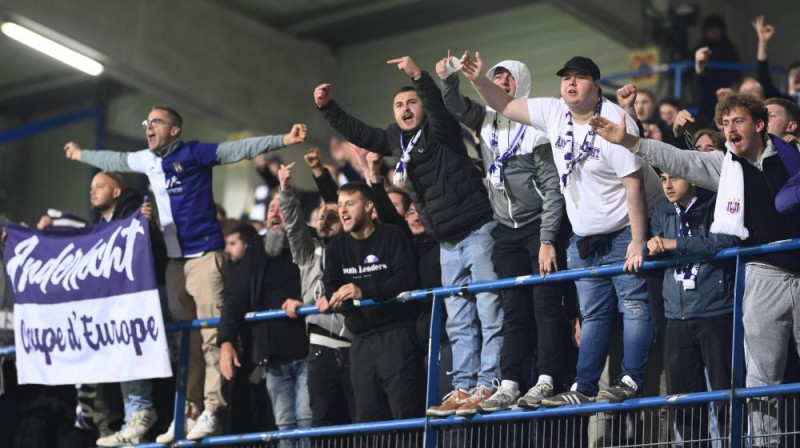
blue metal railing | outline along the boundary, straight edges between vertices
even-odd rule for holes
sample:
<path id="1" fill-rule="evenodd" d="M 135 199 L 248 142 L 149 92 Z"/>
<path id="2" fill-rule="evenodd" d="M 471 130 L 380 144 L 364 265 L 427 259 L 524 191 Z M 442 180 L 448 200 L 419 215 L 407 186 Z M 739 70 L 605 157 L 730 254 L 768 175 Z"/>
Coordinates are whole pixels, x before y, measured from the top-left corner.
<path id="1" fill-rule="evenodd" d="M 670 397 L 649 397 L 627 400 L 622 403 L 593 403 L 532 411 L 512 410 L 467 418 L 455 416 L 443 419 L 422 418 L 327 427 L 208 437 L 199 442 L 179 441 L 174 446 L 213 446 L 360 433 L 412 429 L 423 429 L 425 448 L 435 446 L 436 427 L 526 419 L 589 414 L 612 411 L 629 411 L 648 408 L 725 401 L 731 402 L 730 447 L 742 446 L 742 404 L 747 398 L 771 395 L 800 394 L 800 384 L 744 388 L 744 364 L 743 331 L 741 319 L 741 304 L 744 288 L 745 259 L 752 255 L 800 249 L 800 238 L 749 247 L 735 247 L 722 250 L 712 257 L 684 256 L 643 262 L 642 270 L 658 269 L 679 266 L 691 262 L 736 259 L 736 277 L 734 307 L 734 323 L 732 363 L 732 386 L 730 390 L 702 392 Z M 546 276 L 532 275 L 453 286 L 411 291 L 401 295 L 396 301 L 409 301 L 433 298 L 430 334 L 438 336 L 441 331 L 441 298 L 465 292 L 473 293 L 589 277 L 610 276 L 624 273 L 622 263 L 581 269 L 556 272 Z M 182 332 L 175 402 L 175 434 L 182 434 L 188 365 L 188 349 L 189 331 L 218 325 L 219 318 L 167 323 L 166 330 Z M 438 404 L 438 369 L 439 337 L 431 337 L 426 406 Z M 283 310 L 268 310 L 248 313 L 245 318 L 246 323 L 287 317 Z M 296 309 L 300 316 L 320 313 L 313 305 L 307 305 Z M 14 347 L 2 347 L 0 356 L 14 356 Z M 382 305 L 371 300 L 361 300 L 358 306 L 365 307 Z M 157 447 L 161 444 L 142 444 L 143 447 Z"/>
<path id="2" fill-rule="evenodd" d="M 599 80 L 601 84 L 608 85 L 616 87 L 618 82 L 625 82 L 631 78 L 644 76 L 652 74 L 667 73 L 671 72 L 673 79 L 673 96 L 681 99 L 683 91 L 683 74 L 685 70 L 694 68 L 695 63 L 691 60 L 685 60 L 661 64 L 632 71 L 628 71 L 604 76 Z M 753 71 L 757 68 L 752 64 L 713 61 L 709 61 L 706 66 L 712 69 Z M 781 75 L 780 89 L 786 84 L 786 71 L 784 67 L 770 65 L 770 73 L 777 73 Z"/>

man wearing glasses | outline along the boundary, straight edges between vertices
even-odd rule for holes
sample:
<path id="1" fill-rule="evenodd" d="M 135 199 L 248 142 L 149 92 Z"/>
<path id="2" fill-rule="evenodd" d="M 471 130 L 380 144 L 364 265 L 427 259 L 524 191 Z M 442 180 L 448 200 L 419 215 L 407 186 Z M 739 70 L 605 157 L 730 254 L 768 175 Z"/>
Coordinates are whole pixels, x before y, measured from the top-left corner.
<path id="1" fill-rule="evenodd" d="M 224 253 L 224 241 L 220 225 L 217 219 L 212 190 L 212 169 L 215 165 L 235 162 L 304 141 L 306 136 L 306 125 L 294 124 L 288 134 L 248 138 L 234 142 L 210 143 L 181 140 L 182 118 L 173 108 L 155 105 L 142 125 L 146 132 L 148 149 L 132 152 L 83 150 L 73 141 L 64 146 L 67 158 L 85 163 L 110 172 L 137 172 L 147 175 L 152 186 L 169 258 L 166 274 L 167 292 L 170 313 L 175 320 L 189 320 L 219 317 L 222 304 Z M 196 422 L 186 436 L 193 441 L 219 432 L 220 424 L 216 417 L 217 410 L 225 406 L 225 400 L 220 391 L 222 379 L 219 364 L 219 350 L 216 344 L 217 328 L 202 328 L 199 333 L 191 331 L 189 377 L 187 391 L 187 416 Z M 159 443 L 171 443 L 174 438 L 174 421 L 168 431 L 155 439 Z"/>

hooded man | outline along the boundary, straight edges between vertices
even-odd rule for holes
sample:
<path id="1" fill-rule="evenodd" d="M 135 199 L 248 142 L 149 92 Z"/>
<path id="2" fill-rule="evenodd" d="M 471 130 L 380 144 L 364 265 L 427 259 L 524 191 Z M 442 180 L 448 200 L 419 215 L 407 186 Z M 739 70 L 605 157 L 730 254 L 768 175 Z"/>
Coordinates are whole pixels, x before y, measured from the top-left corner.
<path id="1" fill-rule="evenodd" d="M 491 232 L 495 242 L 492 256 L 496 272 L 502 279 L 540 273 L 544 275 L 566 265 L 564 246 L 559 243 L 557 256 L 556 243 L 564 206 L 564 199 L 559 190 L 558 172 L 554 163 L 549 140 L 543 131 L 507 119 L 491 108 L 475 102 L 459 93 L 458 71 L 447 76 L 449 55 L 437 64 L 437 72 L 444 83 L 443 96 L 446 107 L 464 125 L 473 130 L 480 136 L 482 157 L 487 175 L 488 194 L 495 218 L 500 224 Z M 503 410 L 515 404 L 531 408 L 538 407 L 544 397 L 551 396 L 558 367 L 561 334 L 567 323 L 560 309 L 564 283 L 554 282 L 536 286 L 504 290 L 501 295 L 504 314 L 504 340 L 500 364 L 502 382 L 491 398 L 477 406 L 482 413 Z M 526 65 L 520 61 L 504 60 L 487 71 L 487 78 L 516 98 L 527 98 L 531 92 L 530 73 Z M 537 369 L 539 376 L 538 381 L 519 402 L 520 386 L 523 382 L 523 363 L 526 356 L 533 351 L 529 344 L 529 323 L 536 318 L 538 352 Z"/>

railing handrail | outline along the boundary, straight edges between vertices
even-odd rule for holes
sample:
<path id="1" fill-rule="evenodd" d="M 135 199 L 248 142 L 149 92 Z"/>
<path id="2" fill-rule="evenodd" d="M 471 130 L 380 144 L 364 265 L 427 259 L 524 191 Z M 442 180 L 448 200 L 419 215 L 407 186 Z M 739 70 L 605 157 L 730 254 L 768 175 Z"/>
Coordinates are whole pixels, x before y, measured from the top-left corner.
<path id="1" fill-rule="evenodd" d="M 715 401 L 740 402 L 752 397 L 800 393 L 800 383 L 749 388 L 741 388 L 743 381 L 735 376 L 731 389 L 669 396 L 646 397 L 626 400 L 621 403 L 598 402 L 531 411 L 513 410 L 466 418 L 454 416 L 443 419 L 424 417 L 412 419 L 279 431 L 209 437 L 199 442 L 179 441 L 173 446 L 211 446 L 310 437 L 319 437 L 358 433 L 412 429 L 423 429 L 426 446 L 434 446 L 429 436 L 437 427 L 572 415 L 579 415 L 701 403 Z M 617 275 L 624 272 L 622 262 L 583 269 L 560 271 L 546 276 L 532 275 L 454 286 L 410 291 L 389 302 L 419 300 L 467 292 L 478 292 L 580 278 Z M 683 256 L 644 262 L 640 271 L 678 266 L 690 262 L 736 259 L 737 279 L 734 319 L 741 319 L 740 299 L 743 288 L 745 257 L 759 254 L 800 249 L 800 238 L 755 246 L 726 248 L 711 256 Z M 219 318 L 172 323 L 168 327 L 168 331 L 182 331 L 182 344 L 179 363 L 188 364 L 188 330 L 218 325 Z M 175 409 L 176 431 L 183 431 L 186 368 L 178 377 Z M 245 321 L 250 322 L 289 317 L 281 310 L 266 310 L 247 314 Z M 431 378 L 436 376 L 437 366 L 431 362 L 428 373 L 429 379 L 428 392 L 429 400 L 436 395 Z M 430 334 L 438 334 L 437 318 L 440 306 L 438 301 L 434 301 Z M 741 352 L 734 347 L 732 370 L 742 369 Z M 313 305 L 298 308 L 299 315 L 315 314 L 319 312 Z M 2 347 L 0 357 L 14 355 L 14 347 Z M 381 304 L 371 300 L 362 300 L 356 306 L 376 306 Z M 741 422 L 741 413 L 735 406 L 730 418 Z M 741 433 L 731 428 L 730 440 L 739 440 Z M 438 352 L 435 337 L 431 341 L 431 353 Z M 160 447 L 160 444 L 143 444 L 142 447 Z M 737 339 L 736 325 L 733 337 Z"/>
<path id="2" fill-rule="evenodd" d="M 627 80 L 634 77 L 640 77 L 655 74 L 671 72 L 675 75 L 673 91 L 673 96 L 680 99 L 682 92 L 682 84 L 681 75 L 683 71 L 694 67 L 695 63 L 693 60 L 683 60 L 658 64 L 651 67 L 646 67 L 635 70 L 615 73 L 601 77 L 599 81 L 604 85 L 608 85 L 616 88 L 620 85 L 614 83 L 614 81 Z M 707 68 L 727 70 L 743 70 L 752 71 L 756 69 L 756 65 L 749 63 L 714 61 L 709 61 L 706 65 Z M 783 66 L 769 65 L 770 73 L 779 74 L 782 78 L 781 84 L 785 84 L 786 68 Z"/>
<path id="3" fill-rule="evenodd" d="M 608 412 L 630 411 L 668 406 L 680 406 L 713 402 L 728 402 L 732 397 L 745 398 L 794 394 L 800 393 L 800 383 L 778 385 L 692 393 L 676 395 L 636 398 L 626 400 L 620 403 L 598 402 L 532 410 L 508 410 L 466 417 L 452 416 L 445 418 L 428 418 L 427 424 L 435 427 L 466 425 L 476 423 L 493 423 L 502 421 L 538 419 L 574 415 L 584 415 Z M 173 446 L 210 446 L 234 443 L 249 443 L 285 439 L 293 439 L 311 437 L 339 436 L 348 434 L 423 428 L 426 423 L 426 417 L 417 418 L 322 427 L 270 431 L 209 437 L 200 442 L 178 442 Z M 139 448 L 154 447 L 163 447 L 159 444 L 141 444 Z"/>
<path id="4" fill-rule="evenodd" d="M 463 285 L 414 290 L 402 293 L 400 298 L 382 302 L 366 299 L 359 302 L 359 307 L 370 307 L 388 303 L 394 303 L 425 299 L 435 297 L 442 297 L 467 292 L 473 293 L 491 290 L 506 289 L 524 285 L 528 286 L 549 282 L 573 280 L 589 276 L 608 276 L 622 274 L 624 262 L 586 268 L 560 271 L 544 276 L 538 274 L 471 283 Z M 645 261 L 640 271 L 680 266 L 687 263 L 717 261 L 732 259 L 740 255 L 745 256 L 800 249 L 800 238 L 778 241 L 755 246 L 741 246 L 724 248 L 711 257 L 703 256 L 681 256 Z M 167 331 L 171 332 L 192 329 L 213 327 L 219 324 L 220 318 L 213 318 L 174 322 L 165 325 Z M 245 322 L 255 322 L 289 317 L 281 308 L 246 313 Z M 296 309 L 297 314 L 303 316 L 322 313 L 313 305 L 305 305 Z M 13 346 L 0 347 L 0 357 L 13 356 L 15 351 Z M 351 308 L 344 308 L 333 312 L 342 312 Z"/>

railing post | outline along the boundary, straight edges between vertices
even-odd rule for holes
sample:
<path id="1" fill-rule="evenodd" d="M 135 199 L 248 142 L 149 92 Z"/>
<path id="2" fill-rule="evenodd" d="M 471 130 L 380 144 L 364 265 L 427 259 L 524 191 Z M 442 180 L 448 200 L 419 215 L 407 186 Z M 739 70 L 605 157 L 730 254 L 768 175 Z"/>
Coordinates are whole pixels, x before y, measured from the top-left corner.
<path id="1" fill-rule="evenodd" d="M 187 326 L 181 329 L 181 335 L 179 355 L 177 366 L 178 370 L 176 377 L 176 386 L 173 423 L 174 435 L 174 442 L 184 438 L 186 395 L 189 365 L 189 356 L 190 334 L 191 328 Z"/>
<path id="2" fill-rule="evenodd" d="M 672 95 L 676 98 L 681 98 L 682 88 L 682 75 L 684 68 L 680 63 L 674 65 L 674 95 Z"/>
<path id="3" fill-rule="evenodd" d="M 443 298 L 434 293 L 432 300 L 431 318 L 429 338 L 428 364 L 427 373 L 426 400 L 425 409 L 438 404 L 439 398 L 439 384 L 438 384 L 440 364 L 441 336 L 442 304 Z M 436 431 L 435 427 L 428 425 L 430 417 L 426 417 L 423 435 L 423 444 L 424 448 L 434 448 L 436 445 Z"/>
<path id="4" fill-rule="evenodd" d="M 743 387 L 745 383 L 744 348 L 744 333 L 742 317 L 742 302 L 745 286 L 745 273 L 746 269 L 745 260 L 742 255 L 737 255 L 734 293 L 732 351 L 731 379 L 730 420 L 730 426 L 729 447 L 738 448 L 742 446 L 743 409 L 742 402 L 747 400 L 742 400 L 735 397 L 734 390 Z"/>

